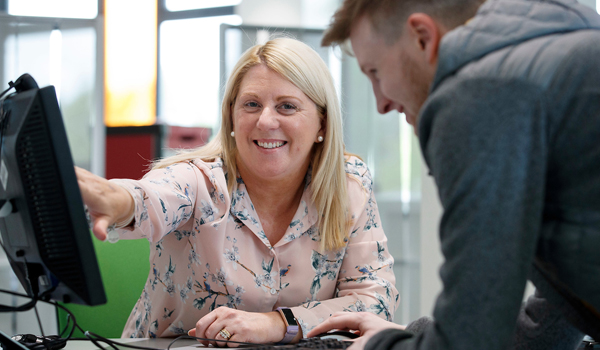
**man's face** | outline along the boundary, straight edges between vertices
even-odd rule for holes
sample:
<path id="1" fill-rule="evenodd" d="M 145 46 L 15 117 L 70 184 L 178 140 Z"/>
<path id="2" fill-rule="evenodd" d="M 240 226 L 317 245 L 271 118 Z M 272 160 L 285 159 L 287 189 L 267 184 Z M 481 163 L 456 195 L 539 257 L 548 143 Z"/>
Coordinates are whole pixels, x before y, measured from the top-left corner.
<path id="1" fill-rule="evenodd" d="M 428 95 L 429 86 L 432 78 L 428 72 L 428 65 L 422 58 L 417 41 L 407 33 L 406 25 L 400 38 L 391 45 L 385 41 L 382 34 L 376 32 L 372 26 L 369 18 L 362 16 L 352 29 L 350 39 L 354 53 L 363 72 L 368 76 L 371 81 L 377 104 L 378 112 L 384 114 L 394 109 L 406 115 L 407 122 L 412 125 L 416 132 L 418 113 Z"/>

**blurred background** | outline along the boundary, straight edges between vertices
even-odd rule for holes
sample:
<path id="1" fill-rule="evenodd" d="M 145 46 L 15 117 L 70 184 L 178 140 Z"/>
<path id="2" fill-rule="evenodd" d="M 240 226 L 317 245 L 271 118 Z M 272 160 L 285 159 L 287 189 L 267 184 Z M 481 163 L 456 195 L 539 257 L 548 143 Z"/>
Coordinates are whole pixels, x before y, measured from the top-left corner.
<path id="1" fill-rule="evenodd" d="M 201 146 L 215 134 L 220 124 L 220 101 L 226 77 L 243 51 L 274 36 L 291 36 L 312 46 L 329 66 L 342 104 L 344 123 L 344 137 L 347 150 L 361 156 L 372 172 L 383 227 L 389 239 L 389 248 L 395 259 L 396 285 L 401 295 L 401 304 L 395 315 L 395 322 L 404 324 L 423 315 L 430 315 L 435 298 L 441 287 L 437 271 L 441 260 L 437 238 L 437 227 L 441 211 L 434 186 L 422 162 L 417 140 L 403 116 L 394 111 L 384 115 L 378 115 L 369 80 L 360 72 L 355 59 L 336 49 L 319 47 L 322 35 L 341 0 L 0 0 L 0 91 L 23 73 L 30 73 L 40 86 L 55 85 L 75 164 L 107 178 L 140 178 L 151 160 L 173 154 L 175 149 Z M 8 334 L 27 333 L 41 334 L 34 311 L 22 313 L 0 313 L 0 329 Z M 4 252 L 0 250 L 0 289 L 22 290 L 7 261 Z M 47 334 L 58 333 L 59 322 L 53 306 L 39 305 L 38 310 Z M 24 301 L 1 293 L 0 304 L 17 305 Z M 590 7 L 600 7 L 600 0 L 580 0 Z M 131 292 L 133 303 L 139 297 L 141 287 Z M 103 261 L 100 268 L 109 270 L 110 261 Z M 110 275 L 102 270 L 105 283 L 109 283 Z M 147 271 L 140 273 L 142 282 L 147 277 Z M 128 314 L 132 304 L 123 306 Z"/>

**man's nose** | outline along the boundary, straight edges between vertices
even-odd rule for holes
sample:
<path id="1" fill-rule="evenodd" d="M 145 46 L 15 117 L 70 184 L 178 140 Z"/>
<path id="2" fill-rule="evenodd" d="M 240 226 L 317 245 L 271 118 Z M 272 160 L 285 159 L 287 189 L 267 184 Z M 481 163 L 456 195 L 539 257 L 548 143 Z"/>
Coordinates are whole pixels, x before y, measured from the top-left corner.
<path id="1" fill-rule="evenodd" d="M 380 114 L 386 114 L 394 109 L 400 111 L 400 105 L 382 96 L 379 96 L 375 99 L 377 99 L 377 109 Z"/>

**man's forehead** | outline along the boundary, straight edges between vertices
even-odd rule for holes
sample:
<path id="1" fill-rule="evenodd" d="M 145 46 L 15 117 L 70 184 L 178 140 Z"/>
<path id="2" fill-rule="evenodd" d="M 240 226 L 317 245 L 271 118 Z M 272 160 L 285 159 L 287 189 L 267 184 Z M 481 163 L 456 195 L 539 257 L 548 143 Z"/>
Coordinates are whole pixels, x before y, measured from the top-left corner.
<path id="1" fill-rule="evenodd" d="M 375 37 L 376 35 L 371 19 L 366 15 L 362 15 L 355 20 L 351 28 L 350 33 L 350 37 L 351 41 L 355 40 L 368 39 Z"/>
<path id="2" fill-rule="evenodd" d="M 358 60 L 361 70 L 366 73 L 365 70 L 374 58 L 373 50 L 378 48 L 382 44 L 383 40 L 378 36 L 373 27 L 370 19 L 365 15 L 363 15 L 355 22 L 351 29 L 350 36 L 350 41 L 354 55 Z"/>

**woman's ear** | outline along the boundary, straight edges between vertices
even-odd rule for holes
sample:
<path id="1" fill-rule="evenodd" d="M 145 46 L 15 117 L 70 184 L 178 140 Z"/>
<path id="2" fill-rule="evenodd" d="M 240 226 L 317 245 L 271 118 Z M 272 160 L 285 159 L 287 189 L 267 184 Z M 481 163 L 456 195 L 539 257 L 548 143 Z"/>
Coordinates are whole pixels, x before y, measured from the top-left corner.
<path id="1" fill-rule="evenodd" d="M 444 26 L 428 15 L 423 13 L 413 13 L 407 20 L 407 28 L 410 32 L 412 38 L 424 56 L 424 58 L 429 64 L 433 64 L 437 62 L 439 44 L 443 35 L 445 32 Z"/>
<path id="2" fill-rule="evenodd" d="M 322 137 L 325 138 L 327 127 L 327 113 L 325 112 L 323 116 L 323 118 L 321 118 L 321 127 L 317 135 Z"/>
<path id="3" fill-rule="evenodd" d="M 231 127 L 231 131 L 233 132 L 235 130 L 234 119 L 233 113 L 235 100 L 229 104 L 229 115 Z"/>

